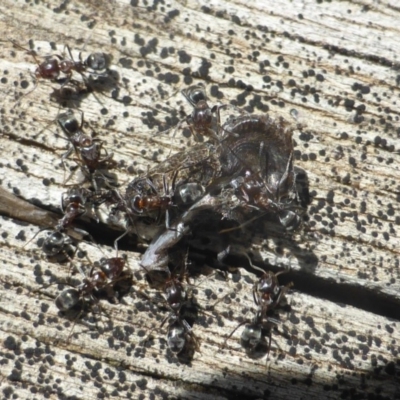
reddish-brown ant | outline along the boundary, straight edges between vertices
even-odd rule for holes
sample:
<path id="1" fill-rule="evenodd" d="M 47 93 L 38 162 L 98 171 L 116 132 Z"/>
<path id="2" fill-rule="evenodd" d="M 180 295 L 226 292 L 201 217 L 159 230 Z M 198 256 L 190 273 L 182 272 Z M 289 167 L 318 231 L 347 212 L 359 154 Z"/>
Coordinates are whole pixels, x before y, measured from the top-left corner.
<path id="1" fill-rule="evenodd" d="M 170 312 L 161 323 L 160 330 L 168 320 L 167 345 L 172 352 L 177 354 L 182 352 L 188 343 L 188 340 L 191 339 L 195 349 L 198 349 L 198 344 L 196 339 L 192 332 L 191 326 L 183 316 L 183 309 L 189 302 L 187 292 L 182 282 L 185 272 L 184 270 L 179 276 L 173 276 L 169 269 L 166 270 L 167 276 L 166 280 L 164 274 L 159 274 L 147 273 L 147 277 L 152 286 L 161 287 L 163 292 L 163 296 L 166 303 L 170 310 Z M 186 260 L 185 262 L 185 269 L 186 271 Z"/>
<path id="2" fill-rule="evenodd" d="M 191 114 L 186 120 L 193 136 L 198 139 L 201 136 L 215 138 L 215 131 L 213 128 L 213 116 L 219 108 L 215 106 L 210 108 L 208 104 L 204 86 L 201 84 L 194 85 L 182 90 L 182 94 L 193 107 L 193 110 Z M 219 121 L 219 113 L 218 115 L 218 123 Z"/>
<path id="3" fill-rule="evenodd" d="M 252 267 L 263 272 L 263 274 L 253 286 L 253 296 L 257 309 L 254 317 L 251 321 L 247 320 L 239 324 L 231 333 L 227 338 L 225 342 L 230 338 L 239 327 L 245 324 L 241 337 L 241 345 L 250 355 L 262 344 L 266 333 L 269 339 L 267 346 L 267 355 L 270 350 L 272 337 L 271 335 L 272 327 L 278 323 L 279 321 L 269 316 L 268 312 L 275 308 L 283 298 L 285 294 L 292 285 L 292 282 L 285 286 L 281 286 L 278 281 L 277 276 L 287 271 L 279 272 L 275 274 L 252 265 Z"/>
<path id="4" fill-rule="evenodd" d="M 62 157 L 62 161 L 70 155 L 73 148 L 76 154 L 84 172 L 91 177 L 92 182 L 95 189 L 97 192 L 97 183 L 93 176 L 96 170 L 107 170 L 115 167 L 116 163 L 113 159 L 113 153 L 108 154 L 106 150 L 103 148 L 104 142 L 91 136 L 85 134 L 82 129 L 83 121 L 83 114 L 80 125 L 71 109 L 67 113 L 63 113 L 59 115 L 57 120 L 64 133 L 65 133 L 72 146 Z M 109 184 L 108 180 L 103 179 L 107 186 Z"/>
<path id="5" fill-rule="evenodd" d="M 120 289 L 124 291 L 129 287 L 130 289 L 132 282 L 132 275 L 129 270 L 125 270 L 126 260 L 120 257 L 104 258 L 93 265 L 89 273 L 78 286 L 63 290 L 56 298 L 55 303 L 58 309 L 63 312 L 69 312 L 78 308 L 80 311 L 74 322 L 76 322 L 85 310 L 86 306 L 91 308 L 94 313 L 94 306 L 100 308 L 100 299 L 105 298 L 117 305 L 121 294 Z M 123 281 L 127 282 L 127 285 L 119 286 Z M 68 337 L 71 336 L 75 323 L 74 324 Z M 79 270 L 83 273 L 79 267 Z"/>
<path id="6" fill-rule="evenodd" d="M 12 41 L 13 45 L 29 53 L 34 59 L 37 65 L 34 74 L 36 80 L 36 84 L 30 93 L 36 88 L 40 79 L 49 80 L 64 85 L 71 81 L 73 72 L 79 73 L 84 79 L 86 84 L 86 81 L 84 73 L 91 69 L 95 74 L 106 69 L 109 63 L 109 58 L 103 53 L 98 52 L 90 54 L 85 60 L 82 60 L 81 52 L 79 55 L 79 61 L 74 60 L 70 49 L 68 45 L 65 46 L 70 59 L 57 55 L 46 57 L 43 62 L 39 62 L 34 51 L 30 51 L 21 46 L 17 42 Z"/>
<path id="7" fill-rule="evenodd" d="M 103 259 L 100 261 L 99 268 L 93 265 L 89 273 L 82 281 L 82 283 L 75 288 L 66 289 L 60 293 L 55 302 L 57 307 L 62 311 L 67 311 L 77 306 L 81 300 L 85 300 L 91 303 L 99 303 L 98 293 L 102 291 L 106 293 L 106 297 L 114 302 L 118 301 L 114 288 L 114 284 L 122 278 L 123 273 L 126 262 L 122 257 L 114 257 L 113 258 Z"/>
<path id="8" fill-rule="evenodd" d="M 190 205 L 203 195 L 204 189 L 200 184 L 193 182 L 186 182 L 176 185 L 179 169 L 173 173 L 171 185 L 170 187 L 167 182 L 166 174 L 162 174 L 162 181 L 163 195 L 160 195 L 158 190 L 153 181 L 153 177 L 142 177 L 136 178 L 128 185 L 124 199 L 128 213 L 131 213 L 136 216 L 146 216 L 155 217 L 158 222 L 165 211 L 166 221 L 166 228 L 170 227 L 171 218 L 170 211 L 172 206 L 178 206 L 182 209 Z"/>
<path id="9" fill-rule="evenodd" d="M 156 187 L 150 177 L 136 178 L 128 185 L 125 195 L 125 200 L 128 208 L 134 215 L 145 216 L 152 216 L 156 211 L 157 215 L 156 219 L 159 220 L 162 213 L 165 212 L 166 216 L 166 225 L 168 229 L 170 224 L 169 208 L 172 204 L 172 199 L 175 183 L 176 173 L 172 182 L 171 190 L 170 190 L 166 180 L 166 176 L 164 174 L 162 179 L 164 195 L 160 196 Z"/>
<path id="10" fill-rule="evenodd" d="M 72 252 L 71 245 L 76 242 L 64 232 L 68 231 L 81 238 L 85 236 L 90 236 L 86 231 L 71 226 L 75 220 L 85 214 L 88 210 L 88 206 L 96 206 L 101 204 L 107 200 L 108 196 L 108 192 L 93 192 L 87 189 L 78 187 L 73 187 L 61 195 L 61 206 L 64 216 L 59 219 L 54 229 L 45 229 L 49 232 L 42 245 L 42 251 L 49 257 L 55 257 L 64 256 L 69 259 Z M 28 243 L 36 237 L 35 235 Z"/>
<path id="11" fill-rule="evenodd" d="M 235 107 L 230 105 L 218 105 L 211 107 L 208 105 L 208 101 L 204 85 L 201 83 L 193 85 L 180 91 L 193 108 L 191 114 L 184 119 L 180 121 L 173 131 L 175 131 L 185 124 L 187 125 L 192 135 L 196 141 L 203 141 L 205 137 L 210 139 L 214 142 L 218 143 L 219 141 L 218 133 L 220 129 L 220 109 Z"/>

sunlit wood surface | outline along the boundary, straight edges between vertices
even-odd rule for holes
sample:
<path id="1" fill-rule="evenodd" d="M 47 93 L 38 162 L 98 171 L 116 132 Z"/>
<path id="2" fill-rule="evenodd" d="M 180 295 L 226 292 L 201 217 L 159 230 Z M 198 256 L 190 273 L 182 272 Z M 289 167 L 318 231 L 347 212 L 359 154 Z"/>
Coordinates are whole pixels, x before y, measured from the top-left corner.
<path id="1" fill-rule="evenodd" d="M 2 95 L 0 113 L 0 262 L 0 397 L 27 399 L 172 398 L 195 399 L 301 399 L 400 399 L 400 278 L 399 267 L 400 181 L 399 160 L 400 10 L 396 1 L 319 2 L 313 1 L 176 1 L 148 2 L 121 0 L 107 1 L 38 1 L 4 0 L 0 3 L 0 91 Z M 35 240 L 26 244 L 41 228 L 52 227 L 59 216 L 65 173 L 60 159 L 68 144 L 54 121 L 65 106 L 83 111 L 88 131 L 95 130 L 119 163 L 118 180 L 123 185 L 176 152 L 190 148 L 194 142 L 180 129 L 167 131 L 192 110 L 179 91 L 199 81 L 205 84 L 211 103 L 231 103 L 255 113 L 268 113 L 275 118 L 281 116 L 300 128 L 294 131 L 296 166 L 307 173 L 311 201 L 306 232 L 283 238 L 260 235 L 254 238 L 248 250 L 254 262 L 278 270 L 285 268 L 292 270 L 281 279 L 295 283 L 287 298 L 291 311 L 280 313 L 279 333 L 273 333 L 270 355 L 250 359 L 240 345 L 240 327 L 225 344 L 226 339 L 242 320 L 253 317 L 252 283 L 256 275 L 242 269 L 225 277 L 201 275 L 192 280 L 192 291 L 201 310 L 192 328 L 201 346 L 189 361 L 171 354 L 166 344 L 166 326 L 159 328 L 167 313 L 156 290 L 149 289 L 139 266 L 141 254 L 128 247 L 123 249 L 135 278 L 133 288 L 120 305 L 101 302 L 102 312 L 73 321 L 60 314 L 53 301 L 62 287 L 48 282 L 65 282 L 71 272 L 69 266 L 45 260 Z M 99 50 L 112 56 L 112 78 L 104 90 L 61 105 L 54 95 L 60 86 L 40 79 L 35 87 L 33 56 L 12 44 L 12 40 L 37 53 L 37 58 L 64 52 L 68 44 L 75 59 Z M 98 247 L 84 242 L 81 247 L 92 261 L 114 256 L 113 240 L 122 232 L 94 222 L 90 225 L 102 239 Z M 78 173 L 68 183 L 79 182 Z M 142 344 L 149 333 L 153 339 Z"/>

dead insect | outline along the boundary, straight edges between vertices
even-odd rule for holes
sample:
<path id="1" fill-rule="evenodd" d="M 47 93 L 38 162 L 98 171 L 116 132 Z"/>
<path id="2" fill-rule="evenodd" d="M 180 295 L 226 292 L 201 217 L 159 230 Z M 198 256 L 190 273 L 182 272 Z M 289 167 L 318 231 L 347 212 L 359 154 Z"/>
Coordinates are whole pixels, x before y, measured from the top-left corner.
<path id="1" fill-rule="evenodd" d="M 220 196 L 215 196 L 207 194 L 198 199 L 187 211 L 185 211 L 174 220 L 169 229 L 159 231 L 153 238 L 142 258 L 140 264 L 148 273 L 163 274 L 169 274 L 169 270 L 168 265 L 170 261 L 169 251 L 174 248 L 174 246 L 188 235 L 191 229 L 191 222 L 202 212 L 208 210 L 220 211 L 222 207 L 226 205 L 225 199 Z"/>
<path id="2" fill-rule="evenodd" d="M 298 196 L 296 188 L 296 178 L 293 165 L 293 154 L 292 131 L 283 120 L 276 121 L 265 115 L 248 115 L 235 118 L 222 125 L 220 137 L 222 150 L 220 155 L 221 171 L 217 184 L 221 187 L 230 186 L 236 190 L 236 194 L 248 206 L 259 210 L 277 214 L 282 225 L 288 230 L 293 230 L 300 224 L 302 211 L 298 204 Z"/>

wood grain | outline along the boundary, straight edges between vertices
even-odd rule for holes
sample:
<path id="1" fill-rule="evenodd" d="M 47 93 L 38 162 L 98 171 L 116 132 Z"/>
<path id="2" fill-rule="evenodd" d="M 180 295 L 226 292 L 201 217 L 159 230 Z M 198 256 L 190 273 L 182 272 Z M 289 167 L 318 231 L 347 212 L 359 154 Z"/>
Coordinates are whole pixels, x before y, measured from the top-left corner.
<path id="1" fill-rule="evenodd" d="M 166 2 L 112 1 L 31 2 L 3 0 L 0 5 L 0 28 L 4 34 L 0 49 L 2 105 L 0 111 L 0 198 L 1 252 L 0 289 L 1 397 L 90 399 L 95 398 L 271 399 L 400 398 L 399 269 L 400 180 L 399 161 L 399 9 L 394 1 L 323 2 L 295 1 L 170 1 Z M 191 148 L 193 141 L 183 129 L 166 131 L 191 111 L 179 90 L 198 82 L 205 83 L 211 104 L 230 103 L 251 112 L 282 116 L 299 128 L 294 131 L 296 167 L 306 172 L 310 195 L 305 231 L 292 236 L 256 235 L 247 249 L 254 263 L 274 270 L 291 269 L 281 281 L 295 283 L 288 297 L 289 311 L 281 311 L 278 332 L 274 332 L 270 354 L 250 359 L 240 345 L 241 327 L 224 343 L 240 322 L 255 315 L 251 289 L 255 275 L 243 268 L 224 277 L 201 275 L 192 279 L 192 292 L 201 309 L 192 329 L 200 342 L 200 350 L 189 360 L 178 358 L 166 348 L 166 328 L 159 328 L 167 313 L 156 290 L 149 288 L 138 265 L 144 248 L 124 246 L 134 278 L 133 289 L 120 305 L 101 302 L 102 314 L 89 314 L 75 322 L 60 314 L 53 302 L 71 273 L 68 263 L 58 264 L 45 259 L 36 245 L 37 238 L 26 244 L 41 228 L 54 226 L 66 177 L 60 160 L 68 144 L 54 121 L 66 107 L 84 111 L 86 130 L 95 131 L 118 160 L 118 181 L 123 185 L 176 152 Z M 75 58 L 100 50 L 112 56 L 110 79 L 101 91 L 64 102 L 55 101 L 59 85 L 41 80 L 35 85 L 33 56 L 12 44 L 11 39 L 42 57 L 62 52 L 68 43 Z M 105 213 L 101 224 L 81 222 L 100 238 L 99 245 L 83 242 L 74 262 L 85 264 L 84 251 L 92 261 L 114 255 L 113 242 L 122 228 L 110 227 Z M 78 182 L 82 178 L 76 172 L 68 183 Z M 153 339 L 143 343 L 149 333 Z"/>

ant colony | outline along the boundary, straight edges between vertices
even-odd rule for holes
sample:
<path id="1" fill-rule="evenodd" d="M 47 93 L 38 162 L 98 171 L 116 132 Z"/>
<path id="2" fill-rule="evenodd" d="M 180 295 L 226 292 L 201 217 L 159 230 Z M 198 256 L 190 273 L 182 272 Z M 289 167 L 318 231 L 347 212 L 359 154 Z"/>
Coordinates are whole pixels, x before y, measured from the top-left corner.
<path id="1" fill-rule="evenodd" d="M 191 258 L 194 248 L 203 246 L 204 253 L 216 255 L 206 263 L 213 268 L 225 270 L 230 256 L 245 255 L 250 262 L 250 268 L 260 274 L 252 290 L 255 309 L 253 318 L 244 320 L 226 339 L 225 344 L 238 328 L 243 326 L 240 342 L 246 353 L 251 354 L 263 348 L 269 354 L 272 330 L 280 323 L 276 312 L 292 284 L 280 285 L 277 279 L 281 272 L 274 273 L 252 264 L 246 250 L 251 241 L 251 233 L 259 229 L 269 229 L 276 235 L 290 235 L 302 227 L 305 207 L 299 195 L 297 177 L 295 170 L 292 129 L 284 119 L 273 119 L 268 115 L 248 114 L 242 109 L 226 104 L 210 106 L 205 87 L 201 83 L 185 89 L 181 92 L 193 108 L 191 114 L 179 123 L 177 127 L 187 126 L 196 142 L 191 148 L 175 154 L 145 173 L 122 185 L 111 171 L 118 168 L 112 152 L 106 148 L 106 143 L 95 135 L 86 133 L 84 127 L 84 117 L 69 109 L 59 113 L 56 120 L 68 144 L 68 149 L 61 157 L 62 166 L 71 159 L 83 174 L 83 182 L 69 187 L 61 196 L 62 215 L 55 226 L 49 227 L 41 245 L 44 256 L 57 262 L 73 263 L 80 242 L 84 237 L 94 242 L 91 233 L 76 226 L 76 222 L 83 218 L 95 221 L 99 206 L 106 209 L 110 220 L 122 221 L 125 230 L 115 241 L 115 257 L 107 258 L 91 264 L 89 268 L 76 267 L 81 276 L 81 281 L 62 290 L 54 302 L 62 314 L 78 309 L 80 315 L 86 309 L 98 310 L 103 299 L 117 304 L 123 296 L 122 283 L 132 284 L 132 274 L 125 259 L 118 256 L 118 242 L 125 236 L 135 236 L 148 243 L 139 265 L 151 285 L 162 294 L 168 314 L 161 323 L 160 330 L 166 325 L 166 343 L 172 353 L 180 356 L 199 349 L 201 344 L 195 333 L 194 321 L 187 313 L 191 303 L 189 277 L 193 276 L 191 265 L 186 263 L 187 257 Z M 71 51 L 67 45 L 67 56 L 55 55 L 40 62 L 36 53 L 30 52 L 37 66 L 34 74 L 37 85 L 40 80 L 47 80 L 57 85 L 80 85 L 74 80 L 79 75 L 84 85 L 90 86 L 89 76 L 104 73 L 108 70 L 110 57 L 102 53 L 92 53 L 84 59 L 74 60 Z M 223 119 L 226 112 L 231 114 Z"/>

